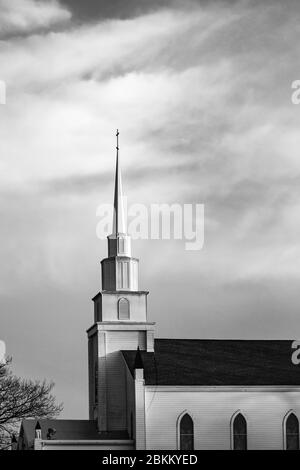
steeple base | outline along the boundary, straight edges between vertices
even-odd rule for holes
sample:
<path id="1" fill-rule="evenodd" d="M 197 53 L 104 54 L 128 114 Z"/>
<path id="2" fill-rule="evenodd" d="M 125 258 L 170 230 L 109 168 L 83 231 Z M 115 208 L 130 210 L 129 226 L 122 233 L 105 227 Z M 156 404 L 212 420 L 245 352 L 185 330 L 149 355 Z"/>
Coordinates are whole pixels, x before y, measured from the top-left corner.
<path id="1" fill-rule="evenodd" d="M 99 431 L 130 430 L 130 419 L 128 405 L 126 398 L 127 374 L 129 373 L 121 352 L 123 350 L 136 350 L 138 347 L 149 352 L 154 352 L 154 323 L 146 322 L 132 322 L 134 321 L 108 322 L 97 322 L 87 331 L 88 335 L 89 351 L 89 415 L 91 420 L 97 420 Z"/>

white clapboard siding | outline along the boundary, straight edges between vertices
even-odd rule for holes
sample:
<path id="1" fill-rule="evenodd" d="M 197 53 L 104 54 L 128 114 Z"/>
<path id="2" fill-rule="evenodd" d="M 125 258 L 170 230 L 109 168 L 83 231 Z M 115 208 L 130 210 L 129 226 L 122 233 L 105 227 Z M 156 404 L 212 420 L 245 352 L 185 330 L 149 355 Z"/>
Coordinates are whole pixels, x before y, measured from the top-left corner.
<path id="1" fill-rule="evenodd" d="M 194 435 L 195 449 L 231 449 L 231 418 L 239 410 L 247 420 L 248 449 L 284 449 L 283 419 L 291 408 L 300 419 L 300 392 L 278 391 L 207 391 L 160 391 L 153 386 L 151 391 L 146 391 L 146 443 L 147 449 L 178 449 L 178 433 L 177 429 L 178 417 L 186 410 L 194 420 Z"/>

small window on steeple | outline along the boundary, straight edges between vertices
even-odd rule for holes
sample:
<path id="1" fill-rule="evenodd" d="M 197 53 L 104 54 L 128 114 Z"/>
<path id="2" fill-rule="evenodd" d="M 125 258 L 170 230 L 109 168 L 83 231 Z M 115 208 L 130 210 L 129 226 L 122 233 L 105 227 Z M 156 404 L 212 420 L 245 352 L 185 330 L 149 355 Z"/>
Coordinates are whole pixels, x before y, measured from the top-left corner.
<path id="1" fill-rule="evenodd" d="M 121 320 L 128 320 L 130 316 L 129 305 L 129 301 L 125 298 L 121 298 L 118 302 L 118 319 Z"/>

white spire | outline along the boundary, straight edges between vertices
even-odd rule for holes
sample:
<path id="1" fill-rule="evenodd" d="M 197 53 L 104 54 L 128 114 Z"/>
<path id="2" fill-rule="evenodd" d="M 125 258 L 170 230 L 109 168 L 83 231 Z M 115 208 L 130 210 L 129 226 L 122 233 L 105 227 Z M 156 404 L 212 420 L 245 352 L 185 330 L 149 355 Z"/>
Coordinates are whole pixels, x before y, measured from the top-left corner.
<path id="1" fill-rule="evenodd" d="M 108 236 L 108 253 L 109 257 L 120 256 L 124 256 L 131 257 L 131 242 L 130 237 L 127 233 L 127 226 L 124 211 L 124 207 L 122 187 L 122 182 L 120 165 L 119 156 L 119 132 L 117 129 L 117 146 L 115 182 L 114 201 L 113 226 L 112 234 Z"/>
<path id="2" fill-rule="evenodd" d="M 117 235 L 118 234 L 126 234 L 127 231 L 125 218 L 124 211 L 123 197 L 122 184 L 121 170 L 119 160 L 119 132 L 118 129 L 116 134 L 117 140 L 117 144 L 116 148 L 117 152 L 116 159 L 115 187 L 114 198 L 114 203 L 113 226 L 113 234 Z"/>

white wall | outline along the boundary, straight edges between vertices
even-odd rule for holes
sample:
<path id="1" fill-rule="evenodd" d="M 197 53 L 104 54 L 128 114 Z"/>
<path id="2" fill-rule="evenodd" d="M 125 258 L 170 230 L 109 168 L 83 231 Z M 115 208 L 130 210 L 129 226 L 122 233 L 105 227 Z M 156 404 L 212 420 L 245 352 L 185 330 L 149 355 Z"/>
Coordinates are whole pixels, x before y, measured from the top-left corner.
<path id="1" fill-rule="evenodd" d="M 278 391 L 278 389 L 245 391 L 234 390 L 228 391 L 213 391 L 196 387 L 194 391 L 189 391 L 187 387 L 172 387 L 167 392 L 167 387 L 146 387 L 145 409 L 146 413 L 146 443 L 147 449 L 178 449 L 177 421 L 180 414 L 186 410 L 192 416 L 194 423 L 195 449 L 231 449 L 231 418 L 237 410 L 241 411 L 247 420 L 248 442 L 248 449 L 283 449 L 284 445 L 283 430 L 283 420 L 288 411 L 292 409 L 300 420 L 300 388 L 296 391 Z"/>
<path id="2" fill-rule="evenodd" d="M 118 321 L 118 303 L 119 299 L 124 298 L 128 299 L 130 306 L 130 321 L 145 322 L 147 321 L 147 297 L 146 293 L 130 293 L 128 292 L 124 293 L 120 292 L 116 294 L 108 293 L 102 293 L 102 297 L 97 300 L 102 302 L 102 317 L 97 319 L 99 321 Z"/>

